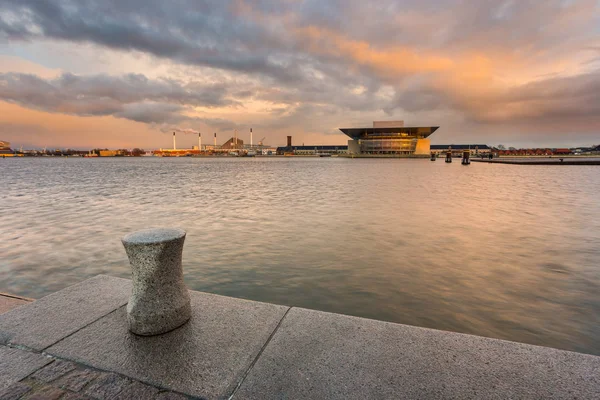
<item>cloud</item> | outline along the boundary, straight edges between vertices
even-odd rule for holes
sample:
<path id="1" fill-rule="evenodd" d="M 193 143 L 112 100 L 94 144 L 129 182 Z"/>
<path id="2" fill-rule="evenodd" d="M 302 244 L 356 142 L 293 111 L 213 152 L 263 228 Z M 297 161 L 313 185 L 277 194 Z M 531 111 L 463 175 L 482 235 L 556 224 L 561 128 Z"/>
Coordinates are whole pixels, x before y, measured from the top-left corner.
<path id="1" fill-rule="evenodd" d="M 379 118 L 400 118 L 444 127 L 446 121 L 463 121 L 466 126 L 479 125 L 479 132 L 495 132 L 501 127 L 535 131 L 552 119 L 556 135 L 575 120 L 581 132 L 598 132 L 598 51 L 600 47 L 600 16 L 597 0 L 476 0 L 364 1 L 360 0 L 250 1 L 142 0 L 116 1 L 70 0 L 4 0 L 0 5 L 0 37 L 12 46 L 26 48 L 30 42 L 55 46 L 75 44 L 108 49 L 117 61 L 118 55 L 143 53 L 154 63 L 166 65 L 157 79 L 138 73 L 119 75 L 79 75 L 64 73 L 55 78 L 13 73 L 0 74 L 0 98 L 34 109 L 81 116 L 107 115 L 166 128 L 208 122 L 226 130 L 247 123 L 282 132 L 292 126 L 300 132 L 334 133 L 336 126 Z M 61 63 L 53 58 L 51 66 Z"/>
<path id="2" fill-rule="evenodd" d="M 150 123 L 173 123 L 187 119 L 183 112 L 195 106 L 209 107 L 230 106 L 239 106 L 238 102 L 227 98 L 228 90 L 226 85 L 195 82 L 186 83 L 165 79 L 151 80 L 140 74 L 130 74 L 118 77 L 105 75 L 83 76 L 65 73 L 56 78 L 44 79 L 33 74 L 10 73 L 0 73 L 0 99 L 40 110 L 82 116 L 97 116 L 112 115 L 119 118 L 124 118 L 139 122 Z"/>

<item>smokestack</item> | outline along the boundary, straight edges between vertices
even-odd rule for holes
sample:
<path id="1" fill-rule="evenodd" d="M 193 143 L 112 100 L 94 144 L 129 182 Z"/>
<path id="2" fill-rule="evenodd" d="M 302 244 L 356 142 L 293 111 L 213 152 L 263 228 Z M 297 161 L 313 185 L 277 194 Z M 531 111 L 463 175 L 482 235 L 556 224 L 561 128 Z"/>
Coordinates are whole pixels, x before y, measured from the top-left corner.
<path id="1" fill-rule="evenodd" d="M 177 133 L 173 132 L 173 150 L 176 150 L 176 134 Z"/>
<path id="2" fill-rule="evenodd" d="M 201 152 L 202 148 L 202 141 L 201 134 L 199 131 L 199 138 L 198 136 L 199 144 L 198 148 Z"/>
<path id="3" fill-rule="evenodd" d="M 216 149 L 217 143 L 217 135 L 215 131 L 214 136 L 214 145 Z"/>
<path id="4" fill-rule="evenodd" d="M 252 128 L 250 128 L 250 148 L 254 147 L 253 146 L 252 132 Z"/>
<path id="5" fill-rule="evenodd" d="M 292 147 L 292 136 L 287 136 L 287 147 Z"/>

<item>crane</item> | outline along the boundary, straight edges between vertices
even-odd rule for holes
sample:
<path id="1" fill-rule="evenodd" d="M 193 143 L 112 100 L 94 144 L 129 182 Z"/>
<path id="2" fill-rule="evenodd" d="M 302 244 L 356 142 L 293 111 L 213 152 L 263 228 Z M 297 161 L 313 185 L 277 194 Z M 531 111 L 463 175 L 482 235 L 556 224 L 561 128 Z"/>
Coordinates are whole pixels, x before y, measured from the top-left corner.
<path id="1" fill-rule="evenodd" d="M 260 140 L 259 140 L 258 144 L 259 146 L 263 146 L 263 142 L 266 137 L 264 137 Z"/>

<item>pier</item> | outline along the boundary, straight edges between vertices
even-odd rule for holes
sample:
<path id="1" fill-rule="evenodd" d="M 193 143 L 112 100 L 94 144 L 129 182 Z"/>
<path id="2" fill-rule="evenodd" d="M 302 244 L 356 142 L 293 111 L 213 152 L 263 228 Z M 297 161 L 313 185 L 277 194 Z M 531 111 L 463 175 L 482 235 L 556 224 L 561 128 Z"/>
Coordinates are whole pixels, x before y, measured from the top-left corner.
<path id="1" fill-rule="evenodd" d="M 382 399 L 386 398 L 469 399 L 515 398 L 524 399 L 588 399 L 600 397 L 600 357 L 555 349 L 286 306 L 270 304 L 190 291 L 192 316 L 188 323 L 168 333 L 150 337 L 137 336 L 127 331 L 126 306 L 133 286 L 130 280 L 100 275 L 28 304 L 22 304 L 0 316 L 0 393 L 19 394 L 15 399 L 39 392 L 99 399 L 120 398 L 175 399 Z"/>
<path id="2" fill-rule="evenodd" d="M 600 159 L 581 159 L 579 160 L 575 158 L 555 158 L 533 159 L 524 159 L 520 160 L 516 159 L 478 159 L 472 158 L 471 161 L 476 162 L 496 164 L 528 165 L 600 165 Z"/>

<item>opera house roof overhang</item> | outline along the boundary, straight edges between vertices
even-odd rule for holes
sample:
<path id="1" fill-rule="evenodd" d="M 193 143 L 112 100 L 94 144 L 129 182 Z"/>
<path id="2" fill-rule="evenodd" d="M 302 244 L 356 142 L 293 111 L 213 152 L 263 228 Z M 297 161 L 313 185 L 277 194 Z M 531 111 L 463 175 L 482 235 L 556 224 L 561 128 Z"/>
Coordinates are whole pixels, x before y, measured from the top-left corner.
<path id="1" fill-rule="evenodd" d="M 409 137 L 426 138 L 436 131 L 440 126 L 434 127 L 389 127 L 367 128 L 339 128 L 343 133 L 355 140 L 384 137 L 402 137 L 404 136 Z"/>

